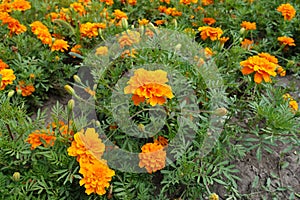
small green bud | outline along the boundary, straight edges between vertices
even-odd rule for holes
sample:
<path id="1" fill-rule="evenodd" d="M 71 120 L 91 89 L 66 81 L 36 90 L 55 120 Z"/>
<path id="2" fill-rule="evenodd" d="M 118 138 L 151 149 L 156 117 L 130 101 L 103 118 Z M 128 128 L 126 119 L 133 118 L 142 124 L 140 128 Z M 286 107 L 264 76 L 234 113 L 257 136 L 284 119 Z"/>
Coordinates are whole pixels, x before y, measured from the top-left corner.
<path id="1" fill-rule="evenodd" d="M 70 101 L 69 99 L 67 106 L 70 111 L 72 111 L 74 108 L 75 103 L 73 99 L 71 99 Z"/>
<path id="2" fill-rule="evenodd" d="M 10 98 L 14 95 L 15 91 L 14 90 L 10 90 L 8 93 L 8 98 Z"/>
<path id="3" fill-rule="evenodd" d="M 215 115 L 220 116 L 225 116 L 228 112 L 226 108 L 222 107 L 221 108 L 217 108 L 214 112 Z"/>
<path id="4" fill-rule="evenodd" d="M 64 87 L 66 91 L 70 94 L 75 96 L 76 94 L 73 88 L 69 85 L 65 85 Z"/>
<path id="5" fill-rule="evenodd" d="M 18 182 L 20 179 L 20 173 L 18 172 L 14 172 L 13 176 L 12 177 L 13 181 Z"/>
<path id="6" fill-rule="evenodd" d="M 240 32 L 241 36 L 242 35 L 245 33 L 246 29 L 245 28 L 241 28 L 239 32 Z"/>
<path id="7" fill-rule="evenodd" d="M 74 74 L 73 78 L 75 82 L 80 83 L 81 83 L 81 80 L 79 76 L 75 75 Z"/>
<path id="8" fill-rule="evenodd" d="M 121 20 L 121 24 L 124 29 L 128 29 L 128 23 L 127 19 L 123 18 Z"/>

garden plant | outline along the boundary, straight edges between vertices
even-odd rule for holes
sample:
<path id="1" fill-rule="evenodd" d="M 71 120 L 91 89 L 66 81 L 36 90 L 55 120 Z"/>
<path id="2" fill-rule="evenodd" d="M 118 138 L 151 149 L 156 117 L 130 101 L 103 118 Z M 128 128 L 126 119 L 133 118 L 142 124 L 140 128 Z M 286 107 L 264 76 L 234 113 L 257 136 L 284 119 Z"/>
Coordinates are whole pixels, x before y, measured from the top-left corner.
<path id="1" fill-rule="evenodd" d="M 300 114 L 298 107 L 300 96 L 300 0 L 281 1 L 277 0 L 43 0 L 0 0 L 0 199 L 24 200 L 45 199 L 50 200 L 135 199 L 148 200 L 183 199 L 208 200 L 229 199 L 300 199 Z"/>

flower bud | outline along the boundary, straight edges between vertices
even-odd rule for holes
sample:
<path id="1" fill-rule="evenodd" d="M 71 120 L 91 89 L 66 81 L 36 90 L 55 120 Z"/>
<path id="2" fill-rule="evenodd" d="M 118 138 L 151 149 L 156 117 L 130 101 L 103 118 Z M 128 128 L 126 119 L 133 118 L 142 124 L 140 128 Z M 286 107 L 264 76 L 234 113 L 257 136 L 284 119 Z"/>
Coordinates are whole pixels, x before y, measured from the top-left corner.
<path id="1" fill-rule="evenodd" d="M 20 179 L 20 173 L 18 172 L 14 172 L 13 176 L 12 177 L 13 181 L 14 181 L 18 182 Z"/>
<path id="2" fill-rule="evenodd" d="M 209 199 L 210 200 L 219 200 L 219 196 L 215 193 L 211 193 L 213 194 L 210 194 Z"/>
<path id="3" fill-rule="evenodd" d="M 241 28 L 239 32 L 242 36 L 245 32 L 247 30 L 245 28 Z"/>
<path id="4" fill-rule="evenodd" d="M 67 92 L 72 95 L 76 95 L 76 94 L 73 88 L 69 85 L 65 85 L 64 87 Z"/>
<path id="5" fill-rule="evenodd" d="M 172 19 L 174 20 L 172 21 L 174 24 L 175 28 L 177 28 L 178 24 L 176 19 Z"/>
<path id="6" fill-rule="evenodd" d="M 175 46 L 175 51 L 179 51 L 181 49 L 182 45 L 180 43 Z"/>
<path id="7" fill-rule="evenodd" d="M 138 129 L 143 132 L 145 131 L 145 126 L 142 124 L 138 124 Z"/>
<path id="8" fill-rule="evenodd" d="M 67 103 L 68 110 L 72 111 L 74 108 L 75 103 L 73 99 L 71 99 L 68 101 L 68 105 Z"/>
<path id="9" fill-rule="evenodd" d="M 20 95 L 22 95 L 22 90 L 19 88 L 15 89 L 17 90 L 17 94 Z"/>
<path id="10" fill-rule="evenodd" d="M 14 90 L 10 90 L 8 93 L 8 98 L 12 97 L 14 95 L 15 91 Z"/>
<path id="11" fill-rule="evenodd" d="M 122 28 L 127 29 L 128 29 L 128 23 L 127 19 L 123 18 L 122 17 L 121 22 Z"/>
<path id="12" fill-rule="evenodd" d="M 75 82 L 80 83 L 81 83 L 81 80 L 79 76 L 75 75 L 74 74 L 73 78 Z"/>
<path id="13" fill-rule="evenodd" d="M 215 115 L 220 116 L 225 116 L 228 112 L 226 108 L 222 107 L 221 108 L 217 108 L 214 112 Z"/>
<path id="14" fill-rule="evenodd" d="M 96 126 L 99 127 L 101 126 L 100 122 L 97 120 L 95 123 Z"/>

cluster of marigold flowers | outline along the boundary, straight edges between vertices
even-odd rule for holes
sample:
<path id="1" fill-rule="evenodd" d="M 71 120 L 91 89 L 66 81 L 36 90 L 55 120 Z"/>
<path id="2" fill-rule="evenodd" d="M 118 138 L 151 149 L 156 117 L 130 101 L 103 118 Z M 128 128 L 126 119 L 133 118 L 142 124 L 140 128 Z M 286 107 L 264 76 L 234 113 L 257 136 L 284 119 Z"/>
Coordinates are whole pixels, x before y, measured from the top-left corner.
<path id="1" fill-rule="evenodd" d="M 102 195 L 106 193 L 106 189 L 110 186 L 110 182 L 115 174 L 115 171 L 109 168 L 107 161 L 102 158 L 102 156 L 105 150 L 105 145 L 99 137 L 98 133 L 96 132 L 94 128 L 87 128 L 86 131 L 82 130 L 78 132 L 74 135 L 74 139 L 71 145 L 67 150 L 69 156 L 75 156 L 80 166 L 79 173 L 83 176 L 79 182 L 80 186 L 84 185 L 86 194 L 90 195 L 91 193 L 95 193 L 99 195 Z"/>

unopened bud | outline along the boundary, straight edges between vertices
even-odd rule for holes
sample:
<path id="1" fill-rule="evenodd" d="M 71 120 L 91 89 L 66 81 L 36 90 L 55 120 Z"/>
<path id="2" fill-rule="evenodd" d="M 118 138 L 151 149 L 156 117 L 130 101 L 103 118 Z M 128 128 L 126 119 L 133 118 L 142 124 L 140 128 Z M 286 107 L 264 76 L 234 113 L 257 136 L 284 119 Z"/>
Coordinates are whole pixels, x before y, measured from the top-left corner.
<path id="1" fill-rule="evenodd" d="M 292 67 L 295 65 L 295 61 L 291 60 L 288 60 L 287 64 L 287 68 L 291 68 Z"/>
<path id="2" fill-rule="evenodd" d="M 221 108 L 217 108 L 214 112 L 215 115 L 219 116 L 223 116 L 227 114 L 228 112 L 226 108 L 222 107 Z"/>
<path id="3" fill-rule="evenodd" d="M 95 123 L 96 126 L 99 127 L 101 126 L 100 122 L 97 120 Z"/>
<path id="4" fill-rule="evenodd" d="M 175 28 L 177 28 L 178 24 L 176 19 L 172 19 L 174 20 L 172 21 L 174 24 Z"/>
<path id="5" fill-rule="evenodd" d="M 239 32 L 242 36 L 244 34 L 246 29 L 245 28 L 241 28 Z"/>
<path id="6" fill-rule="evenodd" d="M 177 44 L 175 47 L 175 51 L 179 51 L 181 49 L 182 45 L 181 44 Z"/>
<path id="7" fill-rule="evenodd" d="M 138 129 L 143 132 L 145 131 L 145 126 L 142 124 L 138 124 Z"/>
<path id="8" fill-rule="evenodd" d="M 127 29 L 128 29 L 128 23 L 127 19 L 123 18 L 122 17 L 121 22 L 122 28 Z"/>
<path id="9" fill-rule="evenodd" d="M 22 95 L 22 90 L 19 88 L 15 89 L 17 90 L 17 94 L 20 95 Z"/>
<path id="10" fill-rule="evenodd" d="M 14 181 L 18 182 L 20 179 L 20 173 L 18 172 L 14 172 L 13 176 L 12 177 L 13 181 Z"/>
<path id="11" fill-rule="evenodd" d="M 71 99 L 70 101 L 69 99 L 67 106 L 70 111 L 72 111 L 74 107 L 75 103 L 73 99 Z"/>
<path id="12" fill-rule="evenodd" d="M 76 94 L 73 88 L 69 85 L 65 85 L 64 87 L 67 92 L 72 95 L 76 95 Z"/>
<path id="13" fill-rule="evenodd" d="M 14 95 L 15 91 L 14 90 L 10 90 L 8 93 L 8 98 L 12 97 Z"/>
<path id="14" fill-rule="evenodd" d="M 74 74 L 73 78 L 75 82 L 80 83 L 81 83 L 81 80 L 79 76 L 75 75 Z"/>

